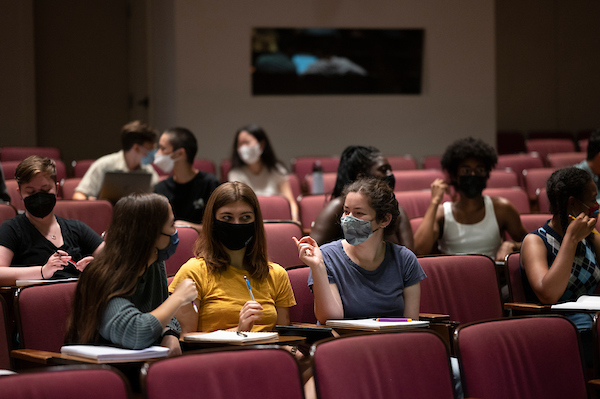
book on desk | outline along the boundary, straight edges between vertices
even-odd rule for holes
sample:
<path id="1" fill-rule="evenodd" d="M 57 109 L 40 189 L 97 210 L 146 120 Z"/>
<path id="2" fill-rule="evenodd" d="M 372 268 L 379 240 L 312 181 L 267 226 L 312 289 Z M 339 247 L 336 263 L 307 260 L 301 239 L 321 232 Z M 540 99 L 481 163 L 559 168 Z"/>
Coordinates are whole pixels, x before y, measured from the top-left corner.
<path id="1" fill-rule="evenodd" d="M 98 361 L 99 362 L 106 362 L 130 360 L 142 360 L 166 357 L 169 352 L 169 348 L 160 346 L 152 346 L 146 349 L 136 350 L 126 349 L 108 346 L 92 345 L 66 345 L 61 348 L 61 353 L 65 355 L 82 357 Z"/>
<path id="2" fill-rule="evenodd" d="M 572 302 L 568 302 L 552 305 L 551 308 L 553 310 L 581 310 L 579 311 L 587 310 L 600 311 L 600 296 L 596 295 L 582 295 L 576 301 Z"/>
<path id="3" fill-rule="evenodd" d="M 194 333 L 185 335 L 183 339 L 186 342 L 195 342 L 218 343 L 242 343 L 260 341 L 275 339 L 279 336 L 277 332 L 241 332 L 222 330 L 219 330 L 207 333 Z"/>
<path id="4" fill-rule="evenodd" d="M 412 320 L 408 321 L 380 321 L 375 318 L 367 318 L 365 319 L 349 319 L 331 320 L 327 320 L 326 325 L 330 327 L 355 328 L 361 328 L 381 330 L 386 329 L 391 329 L 419 327 L 427 327 L 430 323 L 427 321 Z"/>

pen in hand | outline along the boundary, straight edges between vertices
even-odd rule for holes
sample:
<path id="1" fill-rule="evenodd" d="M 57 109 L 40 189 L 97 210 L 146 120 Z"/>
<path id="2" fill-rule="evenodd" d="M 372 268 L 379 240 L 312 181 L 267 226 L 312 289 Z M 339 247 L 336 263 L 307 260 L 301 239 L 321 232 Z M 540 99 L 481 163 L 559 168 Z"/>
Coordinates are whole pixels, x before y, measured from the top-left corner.
<path id="1" fill-rule="evenodd" d="M 593 233 L 600 236 L 600 234 L 595 228 L 592 230 L 592 234 Z M 569 215 L 570 218 L 574 220 L 576 219 L 576 217 L 572 215 Z"/>
<path id="2" fill-rule="evenodd" d="M 252 291 L 250 283 L 246 275 L 244 275 L 244 279 L 246 283 L 249 293 L 252 299 L 252 301 L 255 301 L 255 298 Z"/>
<path id="3" fill-rule="evenodd" d="M 199 312 L 196 304 L 194 300 L 192 300 L 191 303 L 195 312 L 197 313 Z"/>

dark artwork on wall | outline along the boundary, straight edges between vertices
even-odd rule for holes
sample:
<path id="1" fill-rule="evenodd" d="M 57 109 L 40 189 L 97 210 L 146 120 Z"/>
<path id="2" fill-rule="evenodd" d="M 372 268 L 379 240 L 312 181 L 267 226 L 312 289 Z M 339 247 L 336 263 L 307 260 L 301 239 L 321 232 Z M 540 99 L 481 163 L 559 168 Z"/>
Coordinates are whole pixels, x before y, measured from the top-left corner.
<path id="1" fill-rule="evenodd" d="M 389 94 L 421 94 L 424 36 L 424 29 L 328 29 L 322 28 L 298 29 L 254 28 L 252 32 L 251 55 L 252 95 L 276 95 Z"/>

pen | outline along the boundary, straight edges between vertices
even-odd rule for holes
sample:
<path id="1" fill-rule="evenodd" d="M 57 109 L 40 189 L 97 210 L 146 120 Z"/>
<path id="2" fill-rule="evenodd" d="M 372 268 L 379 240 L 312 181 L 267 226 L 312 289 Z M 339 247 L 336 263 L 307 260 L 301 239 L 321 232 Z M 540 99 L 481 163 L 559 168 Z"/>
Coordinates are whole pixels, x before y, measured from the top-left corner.
<path id="1" fill-rule="evenodd" d="M 250 283 L 246 275 L 244 275 L 244 279 L 246 283 L 249 293 L 253 301 L 255 301 L 255 298 L 252 291 Z"/>
<path id="2" fill-rule="evenodd" d="M 196 303 L 195 305 L 195 301 L 191 301 L 191 303 L 195 312 L 198 313 L 198 309 Z"/>
<path id="3" fill-rule="evenodd" d="M 410 322 L 413 320 L 409 318 L 376 318 L 375 320 L 379 322 Z"/>
<path id="4" fill-rule="evenodd" d="M 600 234 L 595 228 L 592 230 L 592 234 L 593 233 L 600 236 Z M 570 218 L 574 220 L 577 218 L 572 215 L 569 215 Z"/>

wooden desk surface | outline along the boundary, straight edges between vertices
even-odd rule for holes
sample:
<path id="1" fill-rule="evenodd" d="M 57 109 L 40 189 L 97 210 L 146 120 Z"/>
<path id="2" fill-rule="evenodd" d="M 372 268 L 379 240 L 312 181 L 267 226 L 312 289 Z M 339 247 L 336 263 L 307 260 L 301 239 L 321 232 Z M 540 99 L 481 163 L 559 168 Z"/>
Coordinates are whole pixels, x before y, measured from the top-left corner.
<path id="1" fill-rule="evenodd" d="M 17 359 L 48 366 L 53 365 L 82 364 L 80 363 L 95 364 L 124 364 L 129 363 L 133 364 L 146 362 L 146 361 L 163 359 L 164 358 L 141 359 L 114 360 L 112 361 L 99 361 L 83 357 L 67 355 L 57 352 L 42 351 L 33 349 L 17 349 L 11 351 L 11 357 Z"/>
<path id="2" fill-rule="evenodd" d="M 301 343 L 307 338 L 299 336 L 279 336 L 275 338 L 257 341 L 241 342 L 195 342 L 185 341 L 185 334 L 180 338 L 180 342 L 182 345 L 182 350 L 192 350 L 208 348 L 214 348 L 230 346 L 247 346 L 258 345 L 273 344 L 296 345 Z M 188 333 L 191 334 L 198 334 L 196 333 Z"/>

